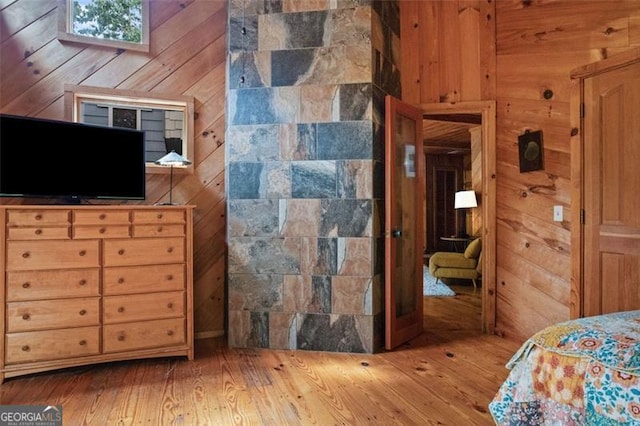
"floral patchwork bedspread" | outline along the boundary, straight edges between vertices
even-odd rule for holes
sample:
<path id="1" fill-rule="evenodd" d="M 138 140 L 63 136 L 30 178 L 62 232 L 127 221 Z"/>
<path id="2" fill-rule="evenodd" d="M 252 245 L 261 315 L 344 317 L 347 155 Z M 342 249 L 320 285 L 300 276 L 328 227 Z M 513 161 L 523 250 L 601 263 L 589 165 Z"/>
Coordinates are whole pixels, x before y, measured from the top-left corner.
<path id="1" fill-rule="evenodd" d="M 640 311 L 628 311 L 570 320 L 545 328 L 527 340 L 506 365 L 511 371 L 488 407 L 497 425 L 640 425 Z"/>

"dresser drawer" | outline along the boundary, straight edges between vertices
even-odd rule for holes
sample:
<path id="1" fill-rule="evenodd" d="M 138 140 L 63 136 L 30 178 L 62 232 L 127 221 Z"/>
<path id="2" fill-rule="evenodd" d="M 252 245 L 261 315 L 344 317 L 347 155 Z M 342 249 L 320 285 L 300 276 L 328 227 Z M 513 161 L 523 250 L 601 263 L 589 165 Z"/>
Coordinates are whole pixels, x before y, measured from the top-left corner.
<path id="1" fill-rule="evenodd" d="M 58 359 L 99 354 L 100 327 L 82 327 L 68 329 L 13 333 L 6 335 L 6 363 L 11 364 Z"/>
<path id="2" fill-rule="evenodd" d="M 74 239 L 109 238 L 124 238 L 130 236 L 130 229 L 129 225 L 77 225 L 73 227 Z"/>
<path id="3" fill-rule="evenodd" d="M 72 295 L 76 297 L 99 296 L 99 287 L 100 271 L 97 267 L 89 269 L 61 270 L 29 271 L 12 271 L 6 273 L 7 301 L 13 301 L 62 298 Z"/>
<path id="4" fill-rule="evenodd" d="M 184 294 L 181 290 L 177 292 L 167 292 L 129 295 L 115 296 L 106 296 L 103 300 L 103 323 L 107 324 L 114 323 L 131 322 L 143 320 L 152 320 L 166 318 L 184 317 Z"/>
<path id="5" fill-rule="evenodd" d="M 185 264 L 170 264 L 168 265 L 134 266 L 130 267 L 113 267 L 104 269 L 103 282 L 103 294 L 110 295 L 140 293 L 145 293 L 159 291 L 182 290 L 185 286 Z"/>
<path id="6" fill-rule="evenodd" d="M 103 349 L 105 353 L 123 351 L 161 347 L 181 345 L 185 344 L 186 340 L 185 324 L 183 319 L 175 318 L 177 319 L 169 319 L 131 323 L 107 325 L 103 326 Z"/>
<path id="7" fill-rule="evenodd" d="M 73 210 L 73 221 L 74 225 L 96 225 L 119 224 L 129 224 L 130 221 L 129 216 L 129 212 L 125 210 Z"/>
<path id="8" fill-rule="evenodd" d="M 6 269 L 10 271 L 15 270 L 28 270 L 61 269 L 88 267 L 99 267 L 99 240 L 65 240 L 63 241 L 7 241 L 7 256 Z"/>
<path id="9" fill-rule="evenodd" d="M 135 224 L 153 224 L 176 223 L 185 223 L 185 216 L 183 211 L 150 210 L 144 210 L 140 211 L 132 211 L 132 222 Z"/>
<path id="10" fill-rule="evenodd" d="M 70 210 L 53 210 L 11 210 L 7 211 L 7 225 L 10 227 L 29 227 L 52 226 L 62 226 L 70 224 Z"/>
<path id="11" fill-rule="evenodd" d="M 116 266 L 139 265 L 151 264 L 178 263 L 184 261 L 185 257 L 185 252 L 184 248 L 185 242 L 184 238 L 176 237 L 170 237 L 168 238 L 143 238 L 123 240 L 105 240 L 103 246 L 104 266 Z"/>
<path id="12" fill-rule="evenodd" d="M 41 240 L 54 239 L 59 240 L 70 239 L 70 226 L 63 227 L 59 226 L 57 227 L 32 227 L 12 228 L 8 228 L 7 237 L 8 240 Z"/>
<path id="13" fill-rule="evenodd" d="M 133 237 L 155 237 L 178 236 L 185 236 L 185 229 L 184 225 L 180 224 L 160 224 L 156 225 L 133 225 Z"/>
<path id="14" fill-rule="evenodd" d="M 97 297 L 87 298 L 61 299 L 18 302 L 8 302 L 6 308 L 6 326 L 8 332 L 16 332 L 96 325 L 100 323 L 99 313 L 100 299 Z"/>

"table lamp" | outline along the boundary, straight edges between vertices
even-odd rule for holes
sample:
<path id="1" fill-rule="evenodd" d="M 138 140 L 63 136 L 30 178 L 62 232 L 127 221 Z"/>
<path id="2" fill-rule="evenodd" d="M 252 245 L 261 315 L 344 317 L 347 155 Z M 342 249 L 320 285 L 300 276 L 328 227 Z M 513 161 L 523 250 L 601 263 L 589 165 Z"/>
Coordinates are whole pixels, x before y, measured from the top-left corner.
<path id="1" fill-rule="evenodd" d="M 172 199 L 173 175 L 173 167 L 184 167 L 192 163 L 181 155 L 173 150 L 153 163 L 166 167 L 170 167 L 170 184 L 169 203 L 160 203 L 167 205 L 173 205 Z"/>
<path id="2" fill-rule="evenodd" d="M 466 190 L 462 191 L 455 192 L 454 205 L 454 209 L 464 209 L 477 207 L 477 201 L 475 191 L 471 190 Z M 462 228 L 459 233 L 458 237 L 468 237 L 468 234 L 466 232 L 466 213 L 464 219 L 462 223 Z"/>

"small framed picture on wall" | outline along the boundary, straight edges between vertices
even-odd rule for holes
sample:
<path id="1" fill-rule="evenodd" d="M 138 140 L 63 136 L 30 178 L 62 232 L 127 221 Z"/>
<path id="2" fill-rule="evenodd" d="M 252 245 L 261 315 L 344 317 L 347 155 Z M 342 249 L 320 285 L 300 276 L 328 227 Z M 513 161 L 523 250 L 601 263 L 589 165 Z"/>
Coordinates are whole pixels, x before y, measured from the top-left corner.
<path id="1" fill-rule="evenodd" d="M 543 170 L 543 144 L 542 131 L 528 131 L 518 136 L 519 154 L 519 165 L 521 173 L 539 170 Z"/>

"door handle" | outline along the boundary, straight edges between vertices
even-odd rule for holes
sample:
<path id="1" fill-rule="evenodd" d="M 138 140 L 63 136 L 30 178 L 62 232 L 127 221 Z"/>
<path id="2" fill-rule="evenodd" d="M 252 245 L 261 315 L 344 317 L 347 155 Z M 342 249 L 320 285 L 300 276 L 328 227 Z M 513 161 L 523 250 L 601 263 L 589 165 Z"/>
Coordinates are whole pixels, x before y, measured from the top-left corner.
<path id="1" fill-rule="evenodd" d="M 398 229 L 396 229 L 392 231 L 392 237 L 395 238 L 400 238 L 402 235 L 402 231 Z"/>

